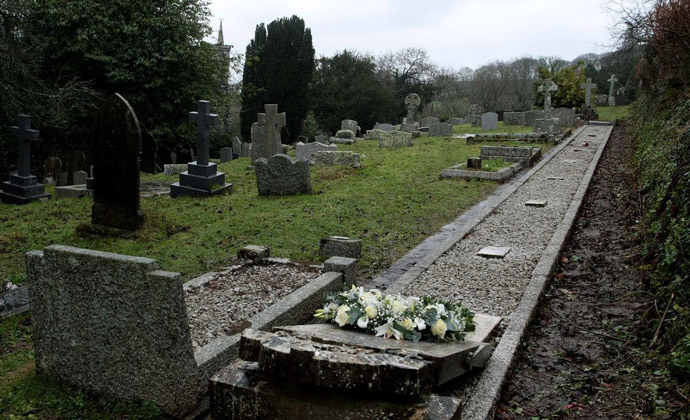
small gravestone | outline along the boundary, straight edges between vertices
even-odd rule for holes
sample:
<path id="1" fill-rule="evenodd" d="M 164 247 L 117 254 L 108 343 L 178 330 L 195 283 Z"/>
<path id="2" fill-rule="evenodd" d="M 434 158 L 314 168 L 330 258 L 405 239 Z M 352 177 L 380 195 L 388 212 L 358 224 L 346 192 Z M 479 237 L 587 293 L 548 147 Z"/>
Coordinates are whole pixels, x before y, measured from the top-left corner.
<path id="1" fill-rule="evenodd" d="M 384 132 L 385 136 L 381 137 L 379 140 L 379 147 L 383 148 L 387 148 L 408 147 L 413 145 L 412 140 L 412 134 L 400 131 L 394 131 L 392 132 Z"/>
<path id="2" fill-rule="evenodd" d="M 264 158 L 268 159 L 274 155 L 282 153 L 281 131 L 286 124 L 286 112 L 278 113 L 278 104 L 265 104 L 265 113 L 259 113 L 257 116 L 257 122 L 252 124 L 251 131 L 251 141 L 252 145 L 251 152 L 251 160 L 253 164 L 259 158 Z"/>
<path id="3" fill-rule="evenodd" d="M 429 126 L 428 137 L 448 137 L 452 136 L 452 125 L 448 123 L 434 122 Z"/>
<path id="4" fill-rule="evenodd" d="M 197 160 L 189 163 L 187 171 L 180 174 L 180 181 L 171 185 L 170 193 L 171 197 L 189 196 L 200 197 L 215 195 L 229 191 L 233 185 L 225 182 L 225 174 L 217 171 L 217 164 L 209 161 L 209 128 L 218 123 L 219 119 L 218 115 L 210 113 L 210 101 L 199 100 L 197 104 L 197 112 L 189 112 L 189 121 L 197 124 Z"/>
<path id="5" fill-rule="evenodd" d="M 419 118 L 417 109 L 421 103 L 420 97 L 415 93 L 411 93 L 406 96 L 404 103 L 407 109 L 407 122 L 411 123 L 418 122 Z"/>
<path id="6" fill-rule="evenodd" d="M 482 159 L 479 157 L 469 157 L 467 160 L 467 165 L 468 169 L 476 169 L 481 170 L 482 168 Z"/>
<path id="7" fill-rule="evenodd" d="M 597 85 L 593 83 L 591 78 L 587 78 L 585 83 L 581 85 L 581 89 L 585 89 L 585 106 L 589 107 L 590 105 L 591 107 L 591 92 L 593 88 L 596 89 Z"/>
<path id="8" fill-rule="evenodd" d="M 289 156 L 282 154 L 276 154 L 269 159 L 259 158 L 255 163 L 255 168 L 258 192 L 260 196 L 277 196 L 303 194 L 311 194 L 311 187 L 310 166 L 309 161 L 303 160 L 292 160 Z"/>
<path id="9" fill-rule="evenodd" d="M 232 142 L 232 152 L 235 158 L 236 157 L 240 157 L 242 153 L 242 144 L 239 138 L 240 137 L 235 136 Z"/>
<path id="10" fill-rule="evenodd" d="M 87 172 L 83 171 L 74 171 L 73 174 L 74 186 L 86 185 L 87 183 L 88 176 Z"/>
<path id="11" fill-rule="evenodd" d="M 349 151 L 318 151 L 311 154 L 311 159 L 315 165 L 332 166 L 347 166 L 355 168 L 360 168 L 361 166 L 360 154 Z"/>
<path id="12" fill-rule="evenodd" d="M 446 122 L 452 125 L 461 125 L 465 123 L 464 118 L 458 117 L 454 117 L 456 118 L 451 118 Z"/>
<path id="13" fill-rule="evenodd" d="M 59 174 L 57 181 L 57 186 L 65 186 L 76 185 L 74 179 L 74 173 L 77 171 L 81 171 L 85 168 L 86 158 L 84 153 L 80 151 L 73 151 L 69 156 L 66 163 L 66 167 L 65 172 Z"/>
<path id="14" fill-rule="evenodd" d="M 481 249 L 476 255 L 487 258 L 497 258 L 502 259 L 510 252 L 511 248 L 507 247 L 488 246 Z"/>
<path id="15" fill-rule="evenodd" d="M 434 124 L 440 122 L 440 119 L 436 117 L 431 116 L 427 116 L 421 119 L 421 126 L 424 127 L 430 127 Z"/>
<path id="16" fill-rule="evenodd" d="M 481 125 L 482 131 L 489 131 L 498 129 L 498 114 L 493 112 L 490 112 L 482 114 L 481 119 Z"/>
<path id="17" fill-rule="evenodd" d="M 607 80 L 610 84 L 608 100 L 608 105 L 611 106 L 616 106 L 616 99 L 614 94 L 615 92 L 615 84 L 618 80 L 615 75 L 612 74 L 610 78 L 610 79 Z"/>
<path id="18" fill-rule="evenodd" d="M 297 143 L 295 146 L 297 159 L 300 159 L 310 161 L 312 160 L 312 154 L 316 152 L 323 151 L 337 151 L 337 145 L 331 144 L 332 145 L 323 144 L 319 142 L 312 143 Z"/>
<path id="19" fill-rule="evenodd" d="M 95 130 L 93 137 L 94 177 L 94 201 L 92 209 L 92 223 L 125 230 L 136 230 L 144 220 L 139 206 L 140 170 L 139 166 L 141 151 L 141 130 L 136 114 L 128 102 L 120 94 L 112 94 L 99 108 L 94 126 Z"/>
<path id="20" fill-rule="evenodd" d="M 224 147 L 220 149 L 220 163 L 224 163 L 232 160 L 233 156 L 233 149 L 230 147 Z"/>
<path id="21" fill-rule="evenodd" d="M 417 124 L 413 123 L 411 123 L 403 122 L 400 126 L 400 131 L 410 133 L 414 133 L 418 128 Z"/>
<path id="22" fill-rule="evenodd" d="M 336 256 L 351 258 L 361 258 L 362 254 L 362 242 L 360 239 L 356 239 L 340 236 L 330 236 L 321 239 L 320 242 L 319 254 L 322 258 L 327 259 Z"/>
<path id="23" fill-rule="evenodd" d="M 37 182 L 37 177 L 30 174 L 31 161 L 30 141 L 35 141 L 39 139 L 39 131 L 31 129 L 31 116 L 20 114 L 18 117 L 18 126 L 11 126 L 10 131 L 17 139 L 18 150 L 17 167 L 17 171 L 11 173 L 8 181 L 2 183 L 2 189 L 0 192 L 0 202 L 11 204 L 25 204 L 33 201 L 45 199 L 50 199 L 51 195 L 45 192 L 44 185 Z"/>
<path id="24" fill-rule="evenodd" d="M 177 155 L 175 151 L 172 151 L 170 155 L 171 163 L 173 164 L 177 164 Z"/>
<path id="25" fill-rule="evenodd" d="M 351 131 L 355 134 L 355 136 L 358 131 L 358 122 L 353 120 L 346 119 L 341 121 L 341 130 L 347 130 Z M 337 133 L 336 136 L 337 138 Z"/>
<path id="26" fill-rule="evenodd" d="M 57 180 L 62 168 L 62 162 L 58 157 L 52 156 L 45 161 L 44 166 L 44 173 L 43 175 L 44 179 L 44 183 L 48 183 L 55 184 Z"/>
<path id="27" fill-rule="evenodd" d="M 570 108 L 559 107 L 553 110 L 553 118 L 557 118 L 561 127 L 572 127 L 575 123 L 576 114 L 574 109 Z"/>
<path id="28" fill-rule="evenodd" d="M 154 174 L 158 172 L 156 163 L 157 157 L 158 144 L 152 134 L 148 132 L 144 132 L 142 135 L 142 148 L 141 167 L 141 171 L 148 173 Z"/>
<path id="29" fill-rule="evenodd" d="M 530 200 L 526 202 L 525 201 L 525 205 L 531 207 L 544 207 L 547 205 L 548 201 L 546 200 Z"/>
<path id="30" fill-rule="evenodd" d="M 470 124 L 475 127 L 479 127 L 481 124 L 481 119 L 482 109 L 480 105 L 476 104 L 472 104 L 469 108 L 469 113 L 467 119 Z"/>
<path id="31" fill-rule="evenodd" d="M 252 143 L 242 143 L 241 149 L 241 153 L 240 157 L 251 157 Z"/>
<path id="32" fill-rule="evenodd" d="M 529 111 L 525 112 L 525 120 L 524 125 L 530 126 L 534 126 L 537 119 L 543 119 L 545 115 L 543 110 L 531 110 L 533 111 Z"/>
<path id="33" fill-rule="evenodd" d="M 525 123 L 525 112 L 505 112 L 504 115 L 504 125 L 524 125 Z"/>

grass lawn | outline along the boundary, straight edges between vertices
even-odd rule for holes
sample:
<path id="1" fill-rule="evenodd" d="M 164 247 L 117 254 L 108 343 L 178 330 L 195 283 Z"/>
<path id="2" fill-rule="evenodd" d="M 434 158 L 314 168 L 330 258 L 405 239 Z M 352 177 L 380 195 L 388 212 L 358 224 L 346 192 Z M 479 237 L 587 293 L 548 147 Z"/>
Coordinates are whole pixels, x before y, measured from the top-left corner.
<path id="1" fill-rule="evenodd" d="M 365 155 L 362 169 L 312 167 L 313 195 L 265 198 L 258 197 L 255 178 L 246 158 L 225 163 L 219 166 L 233 185 L 233 194 L 203 199 L 161 197 L 141 200 L 141 207 L 146 216 L 145 226 L 131 239 L 79 236 L 77 226 L 89 222 L 92 200 L 88 198 L 36 202 L 23 206 L 0 205 L 0 278 L 20 283 L 25 279 L 24 254 L 30 250 L 43 248 L 51 244 L 61 244 L 157 259 L 162 270 L 181 272 L 185 279 L 228 266 L 240 247 L 250 243 L 271 247 L 272 254 L 302 262 L 319 262 L 318 249 L 320 237 L 331 235 L 343 235 L 363 239 L 363 253 L 360 274 L 370 277 L 383 270 L 420 242 L 492 192 L 498 184 L 489 181 L 439 180 L 440 171 L 479 154 L 480 145 L 467 146 L 465 140 L 422 137 L 414 140 L 414 147 L 381 150 L 376 141 L 359 141 L 351 146 L 339 146 L 339 150 L 352 150 Z M 23 314 L 0 322 L 0 417 L 71 418 L 151 418 L 159 415 L 157 408 L 146 404 L 127 404 L 88 394 L 37 376 L 35 368 L 29 315 Z M 142 181 L 160 181 L 173 182 L 179 178 L 159 175 L 142 175 Z M 551 147 L 544 144 L 518 144 L 524 146 Z"/>
<path id="2" fill-rule="evenodd" d="M 491 133 L 530 133 L 534 130 L 532 126 L 516 125 L 505 125 L 502 121 L 498 121 L 498 128 L 495 130 L 484 131 L 479 127 L 474 127 L 470 124 L 466 124 L 458 125 L 453 126 L 453 134 L 468 134 Z"/>
<path id="3" fill-rule="evenodd" d="M 612 121 L 615 119 L 624 119 L 628 118 L 629 114 L 629 104 L 624 106 L 610 107 L 606 106 L 596 107 L 595 109 L 599 116 L 599 120 L 604 121 Z"/>

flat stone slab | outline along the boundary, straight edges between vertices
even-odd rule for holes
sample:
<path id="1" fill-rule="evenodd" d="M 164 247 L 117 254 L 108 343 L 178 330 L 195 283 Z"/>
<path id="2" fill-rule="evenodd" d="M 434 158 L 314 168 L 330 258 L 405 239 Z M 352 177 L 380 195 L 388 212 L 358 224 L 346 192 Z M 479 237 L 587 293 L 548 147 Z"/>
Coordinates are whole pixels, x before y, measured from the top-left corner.
<path id="1" fill-rule="evenodd" d="M 547 180 L 565 180 L 565 178 L 563 177 L 558 177 L 552 176 L 550 177 L 546 177 Z"/>
<path id="2" fill-rule="evenodd" d="M 530 200 L 526 202 L 525 203 L 526 206 L 535 207 L 544 207 L 547 205 L 548 201 L 546 200 Z"/>
<path id="3" fill-rule="evenodd" d="M 510 252 L 511 248 L 509 247 L 504 247 L 488 246 L 481 249 L 476 255 L 487 258 L 503 258 Z"/>
<path id="4" fill-rule="evenodd" d="M 19 287 L 0 294 L 0 320 L 4 319 L 13 315 L 16 315 L 28 311 L 30 308 L 30 303 L 28 293 L 28 286 L 21 286 Z"/>

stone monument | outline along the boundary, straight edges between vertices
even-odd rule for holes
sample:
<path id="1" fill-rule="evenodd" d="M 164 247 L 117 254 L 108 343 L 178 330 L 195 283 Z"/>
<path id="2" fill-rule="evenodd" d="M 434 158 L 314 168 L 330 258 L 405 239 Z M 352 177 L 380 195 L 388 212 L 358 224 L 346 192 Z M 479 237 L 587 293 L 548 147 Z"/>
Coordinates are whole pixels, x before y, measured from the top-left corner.
<path id="1" fill-rule="evenodd" d="M 0 199 L 3 203 L 16 204 L 25 204 L 29 202 L 44 199 L 50 199 L 51 195 L 46 193 L 43 184 L 37 182 L 37 177 L 30 174 L 30 157 L 31 153 L 30 148 L 30 142 L 35 141 L 39 139 L 39 131 L 31 129 L 31 116 L 20 114 L 18 118 L 18 126 L 11 126 L 10 131 L 17 138 L 18 150 L 17 171 L 10 173 L 9 181 L 3 182 L 0 193 Z"/>
<path id="2" fill-rule="evenodd" d="M 489 131 L 498 129 L 498 114 L 493 112 L 488 112 L 481 115 L 481 125 L 482 131 Z"/>
<path id="3" fill-rule="evenodd" d="M 257 182 L 258 192 L 260 196 L 278 195 L 279 196 L 286 195 L 307 194 L 311 194 L 311 188 L 310 165 L 309 161 L 300 159 L 293 161 L 289 156 L 282 154 L 277 154 L 268 159 L 264 158 L 260 158 L 255 161 L 255 167 Z"/>
<path id="4" fill-rule="evenodd" d="M 407 118 L 406 123 L 410 124 L 418 122 L 418 113 L 417 109 L 421 103 L 420 97 L 415 93 L 411 93 L 406 96 L 404 103 L 407 109 Z"/>
<path id="5" fill-rule="evenodd" d="M 250 153 L 251 161 L 253 163 L 260 158 L 270 159 L 273 155 L 282 153 L 281 131 L 286 124 L 286 112 L 278 113 L 278 104 L 265 104 L 265 113 L 259 113 L 257 116 L 257 122 L 253 123 L 251 129 L 251 143 L 252 145 Z"/>
<path id="6" fill-rule="evenodd" d="M 544 118 L 535 120 L 534 131 L 546 133 L 550 136 L 561 132 L 559 122 L 557 118 L 552 118 L 551 93 L 558 90 L 558 86 L 549 79 L 547 79 L 538 87 L 538 92 L 544 94 Z"/>
<path id="7" fill-rule="evenodd" d="M 591 92 L 592 88 L 596 88 L 597 86 L 596 84 L 592 83 L 592 79 L 591 78 L 587 78 L 585 83 L 581 85 L 581 89 L 585 89 L 585 106 L 589 107 L 590 105 L 591 107 Z"/>
<path id="8" fill-rule="evenodd" d="M 610 79 L 607 80 L 610 84 L 608 100 L 608 105 L 611 106 L 616 106 L 616 101 L 614 93 L 615 93 L 615 84 L 618 80 L 614 74 L 612 74 L 610 78 Z"/>

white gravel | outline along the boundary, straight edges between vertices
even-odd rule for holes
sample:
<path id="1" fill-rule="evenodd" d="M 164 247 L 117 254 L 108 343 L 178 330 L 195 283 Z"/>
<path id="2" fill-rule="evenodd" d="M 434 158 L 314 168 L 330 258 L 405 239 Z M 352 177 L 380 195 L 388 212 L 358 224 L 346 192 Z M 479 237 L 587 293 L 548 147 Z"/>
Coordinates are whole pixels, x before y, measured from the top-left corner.
<path id="1" fill-rule="evenodd" d="M 185 297 L 193 346 L 196 350 L 222 334 L 231 335 L 241 330 L 251 316 L 263 310 L 320 275 L 318 269 L 292 264 L 271 264 L 265 265 L 245 266 L 217 276 L 200 288 L 190 288 Z"/>
<path id="2" fill-rule="evenodd" d="M 609 127 L 588 126 L 575 139 L 547 163 L 471 231 L 469 235 L 444 254 L 404 290 L 404 294 L 431 295 L 453 301 L 461 302 L 475 312 L 508 317 L 518 305 L 531 274 L 571 203 L 573 197 Z M 479 250 L 488 245 L 508 247 L 512 248 L 504 259 L 487 259 L 475 255 Z M 547 206 L 542 208 L 524 206 L 524 202 L 535 199 L 548 200 Z M 564 180 L 548 180 L 547 177 L 562 177 Z M 584 141 L 590 144 L 586 147 L 581 146 Z"/>

